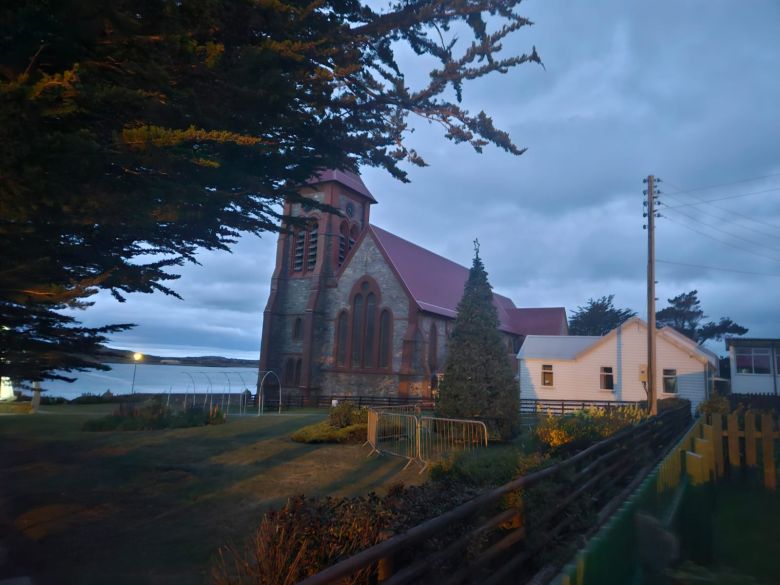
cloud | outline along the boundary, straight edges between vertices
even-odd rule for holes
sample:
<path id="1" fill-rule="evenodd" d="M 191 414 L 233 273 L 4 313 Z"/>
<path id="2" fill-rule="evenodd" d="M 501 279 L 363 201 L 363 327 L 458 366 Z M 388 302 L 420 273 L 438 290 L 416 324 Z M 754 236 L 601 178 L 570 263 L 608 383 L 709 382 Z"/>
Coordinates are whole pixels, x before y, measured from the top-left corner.
<path id="1" fill-rule="evenodd" d="M 636 4 L 610 0 L 575 3 L 558 0 L 535 1 L 521 5 L 535 24 L 506 42 L 506 52 L 526 52 L 536 44 L 546 68 L 530 65 L 465 86 L 464 107 L 473 112 L 485 110 L 528 152 L 517 158 L 489 146 L 481 156 L 468 147 L 447 142 L 440 127 L 417 120 L 408 141 L 431 163 L 427 169 L 410 168 L 411 184 L 401 184 L 377 169 L 364 169 L 364 180 L 380 203 L 372 209 L 372 222 L 467 266 L 471 261 L 474 240 L 477 236 L 493 286 L 521 306 L 564 305 L 571 312 L 590 298 L 614 293 L 616 305 L 645 313 L 646 232 L 642 228 L 642 178 L 653 172 L 664 179 L 661 199 L 668 207 L 657 227 L 658 258 L 687 265 L 659 263 L 657 272 L 660 306 L 667 298 L 696 287 L 706 313 L 716 319 L 725 315 L 750 328 L 751 335 L 780 338 L 780 317 L 776 297 L 778 277 L 734 273 L 727 269 L 780 275 L 779 255 L 780 191 L 686 207 L 674 206 L 780 186 L 780 176 L 688 192 L 695 188 L 779 173 L 780 81 L 775 73 L 780 65 L 780 44 L 776 32 L 780 5 L 769 0 L 752 2 L 749 10 L 734 10 L 733 3 L 695 1 Z M 105 296 L 85 315 L 91 323 L 130 321 L 140 323 L 136 330 L 116 337 L 116 344 L 167 348 L 174 352 L 256 355 L 275 256 L 275 236 L 242 239 L 232 254 L 202 253 L 202 267 L 187 266 L 174 286 L 186 299 L 179 301 L 159 295 L 135 295 L 123 306 Z M 409 55 L 400 65 L 420 66 Z"/>

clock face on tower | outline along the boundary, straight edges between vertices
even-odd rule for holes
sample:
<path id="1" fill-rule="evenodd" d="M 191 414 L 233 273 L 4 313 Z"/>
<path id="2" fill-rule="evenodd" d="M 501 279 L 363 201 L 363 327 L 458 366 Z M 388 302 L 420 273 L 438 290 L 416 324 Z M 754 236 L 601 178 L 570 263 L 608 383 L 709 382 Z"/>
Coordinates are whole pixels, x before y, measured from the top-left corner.
<path id="1" fill-rule="evenodd" d="M 350 218 L 352 218 L 354 214 L 354 205 L 351 203 L 347 203 L 346 208 L 346 215 Z"/>

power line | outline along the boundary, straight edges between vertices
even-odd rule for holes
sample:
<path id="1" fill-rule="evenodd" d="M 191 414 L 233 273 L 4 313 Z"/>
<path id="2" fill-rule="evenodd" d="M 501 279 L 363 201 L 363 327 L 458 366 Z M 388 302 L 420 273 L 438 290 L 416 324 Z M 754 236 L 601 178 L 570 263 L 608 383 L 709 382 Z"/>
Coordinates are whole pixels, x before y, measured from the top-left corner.
<path id="1" fill-rule="evenodd" d="M 734 224 L 736 227 L 740 227 L 754 232 L 765 237 L 776 238 L 780 235 L 780 227 L 777 227 L 778 232 L 769 233 L 765 231 L 749 226 Z M 699 208 L 697 211 L 723 222 L 730 218 L 726 218 L 706 210 Z M 729 210 L 712 205 L 717 209 L 720 209 L 727 213 L 731 213 Z M 679 206 L 667 207 L 682 215 L 682 212 L 674 210 L 674 208 Z M 680 201 L 671 195 L 664 195 L 676 201 Z M 749 217 L 735 212 L 734 214 L 740 216 L 750 219 Z"/>
<path id="2" fill-rule="evenodd" d="M 688 263 L 677 262 L 660 259 L 656 259 L 656 261 L 661 263 L 681 266 L 699 268 L 728 272 L 743 274 L 776 277 L 780 278 L 780 274 L 765 273 L 733 269 L 710 266 Z"/>
<path id="3" fill-rule="evenodd" d="M 684 190 L 683 189 L 664 179 L 664 182 L 671 185 L 679 191 L 670 194 L 682 194 L 705 190 L 713 189 L 728 186 L 747 183 L 776 177 L 780 177 L 780 172 L 756 177 L 743 179 L 735 181 L 692 188 Z"/>
<path id="4" fill-rule="evenodd" d="M 714 208 L 730 214 L 735 215 L 742 218 L 773 229 L 780 231 L 780 226 L 761 220 L 754 218 L 740 212 L 731 209 L 705 202 L 702 199 L 702 203 L 696 204 L 697 205 L 708 205 Z M 776 231 L 773 236 L 777 234 Z"/>
<path id="5" fill-rule="evenodd" d="M 780 259 L 762 254 L 749 249 L 723 240 L 689 226 L 683 222 L 679 221 L 667 216 L 663 216 L 668 220 L 698 234 L 728 246 L 736 248 L 754 255 L 760 256 L 772 260 L 776 262 L 780 262 Z"/>
<path id="6" fill-rule="evenodd" d="M 678 210 L 670 208 L 676 213 L 704 226 L 728 236 L 733 238 L 738 239 L 750 244 L 756 245 L 763 248 L 767 248 L 780 253 L 780 249 L 774 248 L 765 244 L 720 228 L 710 223 L 705 222 L 688 214 Z M 665 217 L 669 216 L 662 216 Z"/>
<path id="7" fill-rule="evenodd" d="M 706 200 L 702 200 L 698 203 L 694 203 L 684 204 L 672 207 L 670 208 L 695 206 L 703 203 L 709 203 L 732 199 L 750 196 L 760 194 L 776 191 L 780 191 L 780 187 L 776 187 L 768 189 L 740 194 L 717 198 Z M 680 194 L 678 191 L 672 194 Z"/>

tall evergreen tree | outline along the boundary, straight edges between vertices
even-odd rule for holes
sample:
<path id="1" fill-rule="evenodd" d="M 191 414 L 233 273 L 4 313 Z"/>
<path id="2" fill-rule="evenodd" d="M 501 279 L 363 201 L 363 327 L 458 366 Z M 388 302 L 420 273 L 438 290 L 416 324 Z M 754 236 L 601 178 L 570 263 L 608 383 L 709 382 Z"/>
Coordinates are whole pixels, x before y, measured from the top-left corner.
<path id="1" fill-rule="evenodd" d="M 446 417 L 465 418 L 484 418 L 489 424 L 492 435 L 498 434 L 502 440 L 509 439 L 517 428 L 519 417 L 519 390 L 507 357 L 506 346 L 498 329 L 499 321 L 496 308 L 493 303 L 493 294 L 484 265 L 479 255 L 479 244 L 475 241 L 475 255 L 464 290 L 464 294 L 457 307 L 457 314 L 449 344 L 437 409 L 439 414 Z"/>
<path id="2" fill-rule="evenodd" d="M 86 306 L 80 301 L 102 288 L 121 300 L 126 293 L 159 291 L 171 295 L 172 266 L 193 260 L 199 249 L 228 249 L 241 232 L 254 234 L 281 229 L 280 204 L 287 198 L 300 202 L 297 187 L 323 168 L 356 169 L 361 165 L 383 168 L 398 179 L 407 180 L 402 164 L 425 165 L 423 158 L 405 143 L 410 114 L 438 123 L 448 139 L 482 150 L 488 143 L 519 156 L 523 151 L 482 112 L 470 113 L 459 105 L 464 82 L 540 60 L 532 47 L 526 55 L 506 51 L 503 41 L 532 23 L 516 12 L 521 0 L 406 0 L 382 6 L 362 1 L 147 0 L 28 0 L 0 4 L 0 332 L 0 375 L 20 375 L 30 380 L 46 378 L 59 355 L 67 365 L 70 337 L 93 343 L 106 331 L 79 329 L 76 321 L 59 320 L 64 329 L 48 328 L 62 306 Z M 426 70 L 423 75 L 405 76 L 396 56 L 400 52 Z M 44 347 L 40 360 L 27 359 Z"/>

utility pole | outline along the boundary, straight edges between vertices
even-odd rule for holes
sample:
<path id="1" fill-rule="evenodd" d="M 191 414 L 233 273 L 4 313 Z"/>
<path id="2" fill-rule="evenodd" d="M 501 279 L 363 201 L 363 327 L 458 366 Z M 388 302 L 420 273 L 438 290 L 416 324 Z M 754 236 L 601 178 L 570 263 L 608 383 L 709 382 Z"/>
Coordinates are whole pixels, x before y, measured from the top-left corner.
<path id="1" fill-rule="evenodd" d="M 646 377 L 649 411 L 651 415 L 658 415 L 658 406 L 656 386 L 656 335 L 655 284 L 655 242 L 654 221 L 656 217 L 655 204 L 655 186 L 656 180 L 654 175 L 650 175 L 643 181 L 648 185 L 645 193 L 647 197 L 646 205 L 647 210 L 645 214 L 648 220 L 645 226 L 648 232 L 647 295 L 647 324 L 648 328 L 647 345 L 647 366 Z"/>

